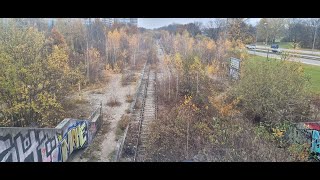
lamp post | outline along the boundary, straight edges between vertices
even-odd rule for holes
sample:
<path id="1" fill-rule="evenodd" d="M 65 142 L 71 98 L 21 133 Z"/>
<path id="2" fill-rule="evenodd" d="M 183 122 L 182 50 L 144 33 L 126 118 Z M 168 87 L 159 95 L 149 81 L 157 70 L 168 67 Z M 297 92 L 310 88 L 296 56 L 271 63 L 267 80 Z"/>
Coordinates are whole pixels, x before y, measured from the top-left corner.
<path id="1" fill-rule="evenodd" d="M 315 28 L 314 39 L 313 40 L 312 53 L 314 52 L 315 39 L 316 39 L 317 32 L 318 24 L 317 24 Z"/>
<path id="2" fill-rule="evenodd" d="M 256 37 L 255 46 L 254 51 L 255 49 L 254 54 L 255 55 L 256 55 L 256 51 L 257 47 L 256 49 L 257 45 L 257 35 L 258 33 L 256 29 Z"/>
<path id="3" fill-rule="evenodd" d="M 264 24 L 266 28 L 267 34 L 266 40 L 267 50 L 268 48 L 267 55 L 267 61 L 268 59 L 269 52 L 268 41 L 268 33 L 267 22 L 264 23 Z"/>

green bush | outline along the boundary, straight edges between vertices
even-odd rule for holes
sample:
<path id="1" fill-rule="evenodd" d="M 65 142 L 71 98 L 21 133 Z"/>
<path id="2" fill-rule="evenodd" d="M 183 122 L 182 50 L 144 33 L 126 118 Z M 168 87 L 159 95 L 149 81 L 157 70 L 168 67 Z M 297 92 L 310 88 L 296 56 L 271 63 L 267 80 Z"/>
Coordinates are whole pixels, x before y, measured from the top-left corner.
<path id="1" fill-rule="evenodd" d="M 264 61 L 248 60 L 243 63 L 241 74 L 241 79 L 233 90 L 235 96 L 240 99 L 240 107 L 247 116 L 257 122 L 281 122 L 287 120 L 292 121 L 296 121 L 305 119 L 309 112 L 309 98 L 308 94 L 309 78 L 304 74 L 302 66 L 300 63 L 271 59 Z"/>

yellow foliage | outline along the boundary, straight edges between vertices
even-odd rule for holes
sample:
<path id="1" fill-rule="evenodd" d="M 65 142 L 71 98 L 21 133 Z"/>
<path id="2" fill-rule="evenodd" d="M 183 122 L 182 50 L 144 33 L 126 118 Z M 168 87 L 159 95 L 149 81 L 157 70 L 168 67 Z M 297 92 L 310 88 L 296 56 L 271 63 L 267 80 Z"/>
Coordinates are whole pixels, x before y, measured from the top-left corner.
<path id="1" fill-rule="evenodd" d="M 48 66 L 57 71 L 63 71 L 65 73 L 69 71 L 69 67 L 68 62 L 69 57 L 68 56 L 64 49 L 62 49 L 57 46 L 53 46 L 53 51 L 48 58 Z"/>
<path id="2" fill-rule="evenodd" d="M 309 156 L 309 146 L 311 146 L 307 143 L 303 143 L 305 144 L 293 144 L 288 147 L 288 149 L 290 153 L 290 155 L 294 157 L 296 160 L 301 161 L 307 161 Z"/>
<path id="3" fill-rule="evenodd" d="M 207 49 L 210 50 L 211 50 L 215 49 L 216 45 L 215 45 L 214 41 L 210 40 L 208 41 L 207 42 Z"/>
<path id="4" fill-rule="evenodd" d="M 212 75 L 216 73 L 217 71 L 218 73 L 218 66 L 217 66 L 213 64 L 209 65 L 207 65 L 206 70 L 206 71 L 208 75 Z"/>
<path id="5" fill-rule="evenodd" d="M 272 133 L 275 137 L 280 138 L 284 136 L 284 134 L 285 130 L 283 130 L 276 128 L 272 128 L 273 133 Z"/>
<path id="6" fill-rule="evenodd" d="M 196 112 L 200 110 L 196 105 L 197 104 L 193 104 L 192 101 L 192 97 L 191 95 L 189 96 L 185 96 L 185 98 L 184 102 L 180 105 L 179 109 L 181 110 L 182 109 L 188 109 L 194 111 L 192 112 Z"/>
<path id="7" fill-rule="evenodd" d="M 224 94 L 222 97 L 210 98 L 213 106 L 217 109 L 219 113 L 222 117 L 226 117 L 234 114 L 239 112 L 235 109 L 235 107 L 239 102 L 240 100 L 238 98 L 233 100 L 231 103 L 225 103 L 226 96 Z"/>
<path id="8" fill-rule="evenodd" d="M 182 64 L 182 59 L 180 53 L 176 53 L 175 56 L 174 60 L 176 69 L 179 70 L 181 70 L 183 65 Z"/>
<path id="9" fill-rule="evenodd" d="M 300 73 L 304 73 L 304 70 L 301 64 L 298 69 L 299 74 Z"/>
<path id="10" fill-rule="evenodd" d="M 118 63 L 117 62 L 114 66 L 113 72 L 116 73 L 120 73 L 121 71 L 121 69 Z"/>

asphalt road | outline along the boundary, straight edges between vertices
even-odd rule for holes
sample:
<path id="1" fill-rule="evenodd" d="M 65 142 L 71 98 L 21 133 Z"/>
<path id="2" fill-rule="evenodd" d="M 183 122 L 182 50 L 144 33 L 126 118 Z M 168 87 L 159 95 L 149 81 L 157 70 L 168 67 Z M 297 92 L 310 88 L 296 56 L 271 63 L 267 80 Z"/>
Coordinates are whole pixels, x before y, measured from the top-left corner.
<path id="1" fill-rule="evenodd" d="M 305 64 L 315 65 L 320 66 L 320 61 L 316 60 L 312 60 L 303 58 L 294 57 L 293 60 L 294 61 L 298 61 Z M 253 50 L 248 50 L 248 53 L 251 54 L 260 56 L 265 57 L 267 57 L 267 53 L 263 52 L 256 52 Z M 269 53 L 269 58 L 272 58 L 281 59 L 281 55 Z"/>
<path id="2" fill-rule="evenodd" d="M 298 50 L 286 49 L 280 48 L 278 49 L 293 53 L 300 53 L 307 54 L 320 55 L 320 52 L 318 51 L 314 51 L 314 52 L 306 50 Z M 258 45 L 255 47 L 260 48 L 270 48 L 270 46 L 264 46 Z"/>

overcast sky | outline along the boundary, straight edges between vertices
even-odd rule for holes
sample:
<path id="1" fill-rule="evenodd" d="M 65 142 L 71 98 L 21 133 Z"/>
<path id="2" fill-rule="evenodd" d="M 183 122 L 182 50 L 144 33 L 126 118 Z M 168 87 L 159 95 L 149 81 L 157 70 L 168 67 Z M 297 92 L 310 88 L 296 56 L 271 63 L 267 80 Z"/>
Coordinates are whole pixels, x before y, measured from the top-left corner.
<path id="1" fill-rule="evenodd" d="M 160 27 L 168 25 L 174 23 L 182 24 L 186 24 L 198 21 L 204 23 L 202 24 L 206 24 L 209 21 L 213 19 L 211 18 L 139 18 L 138 21 L 138 25 L 139 27 L 143 27 L 149 29 L 157 28 Z M 250 18 L 248 22 L 254 25 L 261 19 L 261 18 Z"/>

